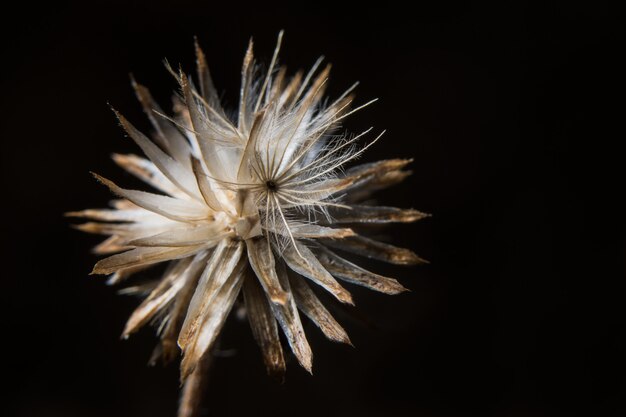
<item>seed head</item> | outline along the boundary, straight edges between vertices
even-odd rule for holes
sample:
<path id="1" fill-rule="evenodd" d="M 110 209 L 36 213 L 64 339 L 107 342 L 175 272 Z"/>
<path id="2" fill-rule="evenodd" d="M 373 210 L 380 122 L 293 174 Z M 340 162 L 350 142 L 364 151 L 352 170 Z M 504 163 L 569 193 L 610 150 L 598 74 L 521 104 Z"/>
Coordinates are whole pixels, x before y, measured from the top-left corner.
<path id="1" fill-rule="evenodd" d="M 414 221 L 427 216 L 416 210 L 362 204 L 375 191 L 398 183 L 410 174 L 404 170 L 410 159 L 392 159 L 345 168 L 346 164 L 356 159 L 382 136 L 380 132 L 364 145 L 358 144 L 373 131 L 372 127 L 357 135 L 338 134 L 342 121 L 374 100 L 352 109 L 354 85 L 333 101 L 323 101 L 330 67 L 320 70 L 320 58 L 306 74 L 299 72 L 289 78 L 284 67 L 277 67 L 282 31 L 268 69 L 263 75 L 255 64 L 251 41 L 243 62 L 239 105 L 234 118 L 223 109 L 211 79 L 203 52 L 196 43 L 197 76 L 195 85 L 190 76 L 167 67 L 180 85 L 172 117 L 165 114 L 145 87 L 132 80 L 135 92 L 154 129 L 150 140 L 116 111 L 120 124 L 146 156 L 114 154 L 114 162 L 152 187 L 150 192 L 125 189 L 98 175 L 94 176 L 117 196 L 109 209 L 90 209 L 67 214 L 91 220 L 76 227 L 81 230 L 108 236 L 94 251 L 98 254 L 112 255 L 98 262 L 91 273 L 110 275 L 108 283 L 117 284 L 154 264 L 169 263 L 163 277 L 154 283 L 130 286 L 122 292 L 145 294 L 144 300 L 130 317 L 122 333 L 125 338 L 149 322 L 156 325 L 160 341 L 153 358 L 173 359 L 182 350 L 181 377 L 185 381 L 212 348 L 232 307 L 241 298 L 252 329 L 269 373 L 281 375 L 286 368 L 279 333 L 279 327 L 300 364 L 311 372 L 313 356 L 301 324 L 300 312 L 309 318 L 330 340 L 351 343 L 345 331 L 322 304 L 311 287 L 321 287 L 342 303 L 353 304 L 352 297 L 340 282 L 359 285 L 388 294 L 397 294 L 406 290 L 398 281 L 366 270 L 336 254 L 335 249 L 395 264 L 408 265 L 423 262 L 414 252 L 370 239 L 356 232 L 364 225 Z"/>

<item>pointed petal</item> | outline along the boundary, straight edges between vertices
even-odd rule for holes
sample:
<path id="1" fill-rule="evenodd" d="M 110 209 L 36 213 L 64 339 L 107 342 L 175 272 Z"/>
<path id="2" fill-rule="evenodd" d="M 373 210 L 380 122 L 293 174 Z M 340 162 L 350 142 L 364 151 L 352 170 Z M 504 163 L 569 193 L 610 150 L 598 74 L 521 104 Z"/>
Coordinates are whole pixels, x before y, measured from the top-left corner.
<path id="1" fill-rule="evenodd" d="M 155 363 L 160 356 L 164 363 L 168 363 L 178 357 L 180 352 L 177 341 L 186 313 L 200 277 L 203 271 L 203 267 L 206 266 L 208 259 L 208 254 L 204 252 L 199 254 L 200 258 L 197 262 L 198 268 L 195 267 L 187 272 L 188 276 L 183 287 L 179 292 L 173 302 L 173 304 L 168 313 L 167 321 L 160 335 L 161 340 L 160 345 L 160 349 L 156 350 L 150 362 Z M 193 265 L 195 265 L 196 259 Z"/>
<path id="2" fill-rule="evenodd" d="M 277 265 L 277 274 L 282 287 L 285 288 L 288 295 L 288 300 L 284 305 L 271 303 L 271 307 L 274 315 L 287 339 L 292 351 L 301 365 L 310 373 L 312 373 L 312 363 L 313 355 L 305 335 L 295 301 L 292 295 L 286 270 L 283 264 L 281 263 Z"/>
<path id="3" fill-rule="evenodd" d="M 323 242 L 325 245 L 366 257 L 394 264 L 403 265 L 414 265 L 428 262 L 417 255 L 408 249 L 398 247 L 377 241 L 361 236 L 354 236 L 338 241 L 328 240 L 324 239 Z"/>
<path id="4" fill-rule="evenodd" d="M 174 247 L 170 248 L 156 247 L 148 247 L 136 248 L 129 251 L 114 255 L 97 262 L 91 274 L 109 274 L 121 269 L 157 263 L 174 259 L 178 259 L 195 254 L 199 251 L 204 249 L 204 246 L 188 246 L 186 247 Z"/>
<path id="5" fill-rule="evenodd" d="M 194 201 L 187 201 L 165 196 L 134 190 L 126 190 L 121 188 L 112 182 L 96 174 L 93 174 L 98 180 L 110 188 L 112 192 L 129 200 L 139 206 L 173 220 L 182 221 L 199 220 L 207 218 L 208 214 L 208 210 L 206 206 Z"/>
<path id="6" fill-rule="evenodd" d="M 345 343 L 351 345 L 351 342 L 346 332 L 327 310 L 302 278 L 298 277 L 290 277 L 290 281 L 292 289 L 298 308 L 319 327 L 328 339 L 339 342 Z"/>
<path id="7" fill-rule="evenodd" d="M 193 198 L 199 198 L 199 193 L 195 179 L 190 175 L 190 170 L 181 163 L 165 153 L 156 145 L 142 133 L 135 128 L 131 123 L 116 111 L 116 114 L 122 126 L 128 134 L 142 150 L 145 154 L 169 180 L 187 194 Z"/>
<path id="8" fill-rule="evenodd" d="M 213 299 L 236 268 L 243 254 L 243 243 L 225 239 L 219 243 L 213 252 L 199 281 L 191 301 L 179 336 L 178 344 L 185 352 L 188 344 L 196 339 L 201 324 L 211 307 Z"/>
<path id="9" fill-rule="evenodd" d="M 186 195 L 161 172 L 151 161 L 132 154 L 125 155 L 119 154 L 113 154 L 112 159 L 113 157 L 114 162 L 127 171 L 156 189 L 169 195 L 175 197 L 180 197 Z"/>
<path id="10" fill-rule="evenodd" d="M 211 77 L 208 65 L 204 54 L 196 38 L 195 43 L 197 70 L 201 93 L 209 105 L 220 111 L 221 111 L 220 99 Z"/>
<path id="11" fill-rule="evenodd" d="M 191 152 L 191 148 L 189 143 L 176 127 L 168 120 L 158 115 L 164 113 L 160 106 L 156 102 L 153 98 L 148 88 L 140 84 L 131 76 L 131 83 L 146 115 L 155 130 L 155 139 L 161 147 L 165 150 L 175 159 L 183 165 L 188 164 L 188 158 Z"/>
<path id="12" fill-rule="evenodd" d="M 159 283 L 130 316 L 121 337 L 126 338 L 148 322 L 159 312 L 165 309 L 183 287 L 186 281 L 187 276 L 187 272 L 194 258 L 188 257 L 188 258 L 177 261 L 171 269 L 166 273 Z"/>
<path id="13" fill-rule="evenodd" d="M 291 225 L 290 223 L 291 231 L 294 237 L 299 238 L 318 239 L 318 238 L 341 239 L 355 235 L 354 230 L 347 228 L 334 228 L 316 225 L 317 224 L 306 224 L 302 223 Z"/>
<path id="14" fill-rule="evenodd" d="M 285 304 L 288 296 L 281 286 L 277 275 L 275 262 L 271 247 L 267 241 L 263 238 L 247 239 L 246 244 L 249 262 L 268 296 L 273 303 Z"/>
<path id="15" fill-rule="evenodd" d="M 241 289 L 243 282 L 243 271 L 245 263 L 241 262 L 239 267 L 235 268 L 226 279 L 222 285 L 214 292 L 210 298 L 210 303 L 202 313 L 196 332 L 183 349 L 183 358 L 181 364 L 181 379 L 184 381 L 206 354 L 208 354 L 222 328 L 227 317 Z"/>
<path id="16" fill-rule="evenodd" d="M 319 260 L 324 267 L 334 276 L 348 282 L 366 287 L 370 289 L 388 294 L 396 294 L 407 291 L 397 280 L 379 275 L 366 270 L 342 258 L 329 250 L 321 247 L 317 254 Z"/>
<path id="17" fill-rule="evenodd" d="M 411 209 L 402 209 L 393 207 L 377 206 L 353 205 L 348 208 L 333 207 L 329 209 L 329 214 L 333 219 L 333 223 L 385 223 L 398 222 L 405 223 L 420 220 L 430 215 Z"/>
<path id="18" fill-rule="evenodd" d="M 388 172 L 379 176 L 373 176 L 366 180 L 362 181 L 350 188 L 350 191 L 346 198 L 346 201 L 353 202 L 363 201 L 369 197 L 376 191 L 388 188 L 401 182 L 413 173 L 410 171 L 398 170 Z"/>
<path id="19" fill-rule="evenodd" d="M 250 165 L 251 161 L 254 161 L 254 155 L 257 151 L 257 146 L 258 140 L 265 118 L 266 112 L 263 110 L 256 114 L 252 126 L 249 137 L 241 157 L 239 167 L 237 173 L 237 178 L 239 182 L 248 182 L 252 178 Z"/>
<path id="20" fill-rule="evenodd" d="M 231 179 L 222 154 L 224 150 L 220 149 L 219 142 L 222 138 L 216 137 L 215 133 L 211 131 L 205 119 L 199 109 L 199 105 L 196 100 L 193 94 L 192 88 L 186 76 L 181 75 L 181 85 L 189 113 L 195 137 L 206 165 L 213 177 L 223 180 L 227 180 Z"/>
<path id="21" fill-rule="evenodd" d="M 248 104 L 252 80 L 253 62 L 254 59 L 253 54 L 253 41 L 250 39 L 243 63 L 242 67 L 241 78 L 240 95 L 238 117 L 238 129 L 247 133 L 248 131 L 248 119 L 250 115 L 248 111 Z"/>
<path id="22" fill-rule="evenodd" d="M 286 368 L 279 336 L 277 323 L 263 289 L 259 284 L 256 278 L 248 273 L 244 282 L 243 291 L 247 314 L 253 335 L 261 350 L 268 374 L 282 378 Z"/>
<path id="23" fill-rule="evenodd" d="M 230 234 L 219 224 L 213 224 L 197 225 L 191 224 L 187 227 L 183 227 L 175 229 L 171 229 L 161 233 L 151 236 L 132 240 L 127 244 L 134 246 L 161 247 L 178 247 L 200 245 L 205 244 L 207 248 L 213 246 Z"/>
<path id="24" fill-rule="evenodd" d="M 381 175 L 393 171 L 400 170 L 412 161 L 412 159 L 392 159 L 388 160 L 384 160 L 358 165 L 347 170 L 346 171 L 344 177 L 351 177 L 357 179 L 365 179 Z"/>
<path id="25" fill-rule="evenodd" d="M 136 209 L 128 209 L 124 210 L 110 209 L 88 209 L 80 211 L 69 212 L 65 213 L 65 217 L 86 218 L 100 221 L 123 222 L 140 221 L 145 219 L 146 215 L 153 215 L 153 213 L 145 211 L 144 209 L 138 208 Z"/>
<path id="26" fill-rule="evenodd" d="M 311 251 L 311 250 L 304 245 L 296 242 L 298 251 L 291 245 L 286 248 L 283 253 L 283 257 L 289 267 L 296 272 L 310 279 L 327 290 L 332 294 L 340 301 L 344 303 L 353 304 L 350 293 L 342 287 L 322 265 Z"/>
<path id="27" fill-rule="evenodd" d="M 212 210 L 217 211 L 223 211 L 222 206 L 217 198 L 214 193 L 208 177 L 204 171 L 201 161 L 194 157 L 192 157 L 192 168 L 198 184 L 199 189 L 205 202 Z"/>

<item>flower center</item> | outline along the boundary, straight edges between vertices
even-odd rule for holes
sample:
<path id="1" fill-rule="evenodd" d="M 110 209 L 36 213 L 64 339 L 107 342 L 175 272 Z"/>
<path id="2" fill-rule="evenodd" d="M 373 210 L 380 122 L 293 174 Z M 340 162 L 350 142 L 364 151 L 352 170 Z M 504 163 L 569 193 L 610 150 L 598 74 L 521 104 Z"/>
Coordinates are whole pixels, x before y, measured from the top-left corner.
<path id="1" fill-rule="evenodd" d="M 268 190 L 272 191 L 276 191 L 278 188 L 278 186 L 274 181 L 270 180 L 266 182 L 266 186 Z"/>

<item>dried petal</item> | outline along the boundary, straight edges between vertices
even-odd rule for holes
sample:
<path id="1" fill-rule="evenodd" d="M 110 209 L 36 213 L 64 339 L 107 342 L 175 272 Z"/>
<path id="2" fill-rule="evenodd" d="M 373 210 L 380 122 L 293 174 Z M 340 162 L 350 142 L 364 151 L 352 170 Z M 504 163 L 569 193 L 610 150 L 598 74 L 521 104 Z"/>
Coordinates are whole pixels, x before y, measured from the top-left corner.
<path id="1" fill-rule="evenodd" d="M 327 290 L 336 297 L 339 301 L 350 304 L 353 304 L 350 293 L 342 287 L 322 265 L 311 251 L 304 245 L 297 243 L 297 250 L 293 247 L 289 246 L 284 250 L 283 255 L 286 262 L 289 267 L 296 272 L 310 279 Z"/>
<path id="2" fill-rule="evenodd" d="M 265 365 L 269 374 L 282 378 L 286 368 L 284 360 L 282 348 L 280 342 L 277 323 L 265 294 L 255 277 L 248 274 L 245 279 L 243 289 L 245 303 L 247 314 L 253 335 L 262 352 Z"/>
<path id="3" fill-rule="evenodd" d="M 290 279 L 291 285 L 298 308 L 318 326 L 326 336 L 331 340 L 344 343 L 352 344 L 346 332 L 332 316 L 322 304 L 315 294 L 304 281 L 296 277 Z"/>
<path id="4" fill-rule="evenodd" d="M 389 294 L 396 294 L 407 291 L 397 280 L 379 275 L 366 270 L 344 259 L 327 249 L 323 248 L 319 248 L 317 255 L 319 260 L 324 267 L 334 276 L 348 282 L 369 288 L 373 290 Z"/>
<path id="5" fill-rule="evenodd" d="M 329 246 L 350 252 L 366 257 L 383 261 L 390 263 L 402 265 L 411 265 L 429 262 L 421 258 L 413 252 L 407 249 L 401 248 L 388 244 L 380 242 L 361 236 L 353 236 L 339 241 L 325 240 L 324 238 L 323 243 Z"/>
<path id="6" fill-rule="evenodd" d="M 270 246 L 266 240 L 261 237 L 256 239 L 250 239 L 246 241 L 247 250 L 249 262 L 261 283 L 270 300 L 274 303 L 285 304 L 287 298 L 287 294 L 281 287 L 276 271 L 276 267 L 273 254 Z"/>
<path id="7" fill-rule="evenodd" d="M 404 223 L 417 221 L 429 216 L 428 214 L 412 209 L 401 209 L 393 207 L 358 205 L 352 205 L 348 208 L 336 207 L 330 208 L 330 214 L 334 223 L 384 223 L 399 222 Z"/>

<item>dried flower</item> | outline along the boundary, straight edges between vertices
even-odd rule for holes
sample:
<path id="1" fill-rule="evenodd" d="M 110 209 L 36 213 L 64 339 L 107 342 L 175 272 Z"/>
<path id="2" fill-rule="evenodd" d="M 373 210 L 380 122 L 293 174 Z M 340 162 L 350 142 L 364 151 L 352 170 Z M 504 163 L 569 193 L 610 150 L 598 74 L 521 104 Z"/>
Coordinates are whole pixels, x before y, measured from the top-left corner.
<path id="1" fill-rule="evenodd" d="M 147 293 L 146 298 L 132 314 L 122 334 L 127 337 L 149 321 L 157 325 L 160 342 L 153 356 L 171 360 L 182 349 L 181 378 L 185 381 L 209 351 L 241 292 L 254 337 L 260 346 L 268 372 L 281 375 L 286 368 L 278 332 L 279 326 L 300 364 L 310 372 L 313 356 L 301 324 L 299 310 L 315 323 L 329 339 L 350 344 L 349 337 L 318 299 L 308 283 L 323 287 L 342 303 L 352 304 L 351 295 L 336 279 L 389 294 L 398 294 L 406 289 L 396 280 L 369 272 L 338 255 L 331 248 L 396 264 L 416 264 L 423 261 L 411 251 L 360 236 L 351 228 L 367 223 L 411 222 L 427 216 L 417 210 L 359 204 L 375 191 L 400 182 L 411 173 L 403 169 L 411 160 L 396 159 L 364 164 L 342 171 L 342 166 L 358 157 L 382 136 L 357 149 L 357 141 L 373 129 L 355 136 L 335 135 L 341 121 L 370 102 L 350 111 L 354 85 L 329 105 L 322 100 L 330 67 L 318 71 L 321 58 L 305 76 L 301 72 L 287 79 L 285 67 L 276 69 L 282 31 L 266 74 L 258 75 L 250 42 L 243 64 L 239 107 L 235 122 L 223 109 L 211 79 L 203 53 L 196 43 L 198 90 L 186 74 L 169 69 L 180 85 L 180 95 L 174 98 L 174 116 L 167 117 L 144 86 L 132 81 L 137 95 L 155 131 L 151 141 L 118 113 L 121 125 L 147 157 L 114 154 L 115 163 L 155 188 L 159 193 L 123 189 L 107 179 L 95 176 L 121 199 L 113 200 L 111 209 L 91 209 L 68 214 L 94 220 L 77 226 L 80 230 L 110 236 L 95 248 L 96 254 L 114 254 L 96 263 L 93 274 L 112 274 L 108 283 L 120 283 L 135 273 L 157 263 L 170 261 L 164 276 L 155 284 L 130 287 L 126 293 Z"/>

